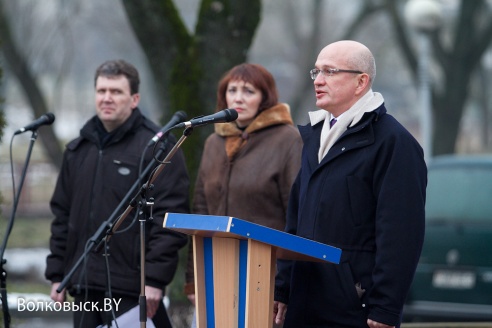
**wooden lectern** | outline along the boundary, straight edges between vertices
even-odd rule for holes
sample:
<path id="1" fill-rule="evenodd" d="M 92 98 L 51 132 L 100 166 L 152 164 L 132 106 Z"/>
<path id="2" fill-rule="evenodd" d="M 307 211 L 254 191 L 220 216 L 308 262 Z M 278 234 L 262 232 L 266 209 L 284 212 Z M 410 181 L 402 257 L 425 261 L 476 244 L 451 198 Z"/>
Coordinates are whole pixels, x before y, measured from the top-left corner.
<path id="1" fill-rule="evenodd" d="M 219 216 L 167 213 L 164 219 L 163 227 L 193 236 L 194 245 L 195 293 L 197 328 L 264 328 L 271 327 L 273 322 L 273 297 L 277 258 L 282 259 L 339 263 L 341 253 L 340 249 L 232 217 Z"/>

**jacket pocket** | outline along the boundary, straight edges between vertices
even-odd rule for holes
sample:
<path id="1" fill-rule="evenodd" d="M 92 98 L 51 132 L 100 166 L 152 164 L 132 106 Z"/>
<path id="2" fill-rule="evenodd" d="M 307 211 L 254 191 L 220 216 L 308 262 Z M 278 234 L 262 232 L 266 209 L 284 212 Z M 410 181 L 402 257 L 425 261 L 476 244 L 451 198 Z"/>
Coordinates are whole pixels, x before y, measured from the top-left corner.
<path id="1" fill-rule="evenodd" d="M 128 191 L 131 186 L 135 183 L 139 175 L 139 160 L 137 156 L 132 156 L 124 154 L 116 154 L 105 160 L 104 167 L 103 169 L 105 182 L 114 194 L 120 194 Z M 146 180 L 142 180 L 142 184 L 146 182 Z"/>
<path id="2" fill-rule="evenodd" d="M 336 265 L 336 270 L 339 276 L 340 281 L 342 282 L 340 287 L 344 290 L 343 291 L 347 298 L 347 303 L 355 309 L 361 309 L 362 304 L 357 292 L 356 283 L 353 276 L 352 271 L 348 262 L 340 263 L 337 267 Z"/>

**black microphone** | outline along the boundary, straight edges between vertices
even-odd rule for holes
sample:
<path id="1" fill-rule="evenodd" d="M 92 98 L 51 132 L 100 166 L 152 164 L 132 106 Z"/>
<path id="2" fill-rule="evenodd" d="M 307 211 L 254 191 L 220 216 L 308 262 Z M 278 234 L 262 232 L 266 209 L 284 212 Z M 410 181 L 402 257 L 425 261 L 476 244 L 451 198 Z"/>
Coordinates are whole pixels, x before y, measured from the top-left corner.
<path id="1" fill-rule="evenodd" d="M 55 120 L 55 115 L 51 113 L 46 113 L 28 125 L 18 130 L 13 134 L 15 135 L 20 134 L 27 131 L 32 131 L 37 130 L 40 126 L 45 125 L 51 125 Z"/>
<path id="2" fill-rule="evenodd" d="M 198 117 L 194 118 L 189 121 L 180 123 L 174 126 L 173 128 L 194 127 L 205 125 L 213 123 L 221 123 L 235 121 L 239 115 L 235 109 L 224 109 L 214 114 L 205 116 Z"/>
<path id="3" fill-rule="evenodd" d="M 162 136 L 166 131 L 170 129 L 177 124 L 187 119 L 187 114 L 183 111 L 177 111 L 172 117 L 168 123 L 162 127 L 158 133 L 150 140 L 147 146 L 150 146 L 156 143 Z"/>

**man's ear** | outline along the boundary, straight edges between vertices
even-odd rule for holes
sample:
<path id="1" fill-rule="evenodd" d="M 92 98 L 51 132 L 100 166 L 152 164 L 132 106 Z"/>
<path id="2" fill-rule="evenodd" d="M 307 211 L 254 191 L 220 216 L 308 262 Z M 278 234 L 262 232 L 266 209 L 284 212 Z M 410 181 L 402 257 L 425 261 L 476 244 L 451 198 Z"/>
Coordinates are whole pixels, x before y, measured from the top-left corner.
<path id="1" fill-rule="evenodd" d="M 136 108 L 138 105 L 140 100 L 140 96 L 139 93 L 136 93 L 132 95 L 132 109 Z"/>
<path id="2" fill-rule="evenodd" d="M 363 73 L 359 75 L 357 79 L 357 85 L 356 94 L 360 94 L 360 93 L 364 92 L 370 83 L 370 78 L 368 74 L 367 73 Z"/>

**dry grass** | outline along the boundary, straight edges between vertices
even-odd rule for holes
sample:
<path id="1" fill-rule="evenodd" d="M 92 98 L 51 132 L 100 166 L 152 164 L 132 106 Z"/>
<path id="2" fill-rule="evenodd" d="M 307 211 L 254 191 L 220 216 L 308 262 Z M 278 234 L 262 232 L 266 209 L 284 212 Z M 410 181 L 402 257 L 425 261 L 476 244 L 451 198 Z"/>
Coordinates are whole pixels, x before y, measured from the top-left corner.
<path id="1" fill-rule="evenodd" d="M 10 248 L 19 248 L 48 247 L 49 243 L 50 229 L 51 219 L 45 218 L 15 218 L 10 235 L 8 239 L 7 249 Z M 0 217 L 0 235 L 3 241 L 5 237 L 9 219 L 5 212 Z"/>

